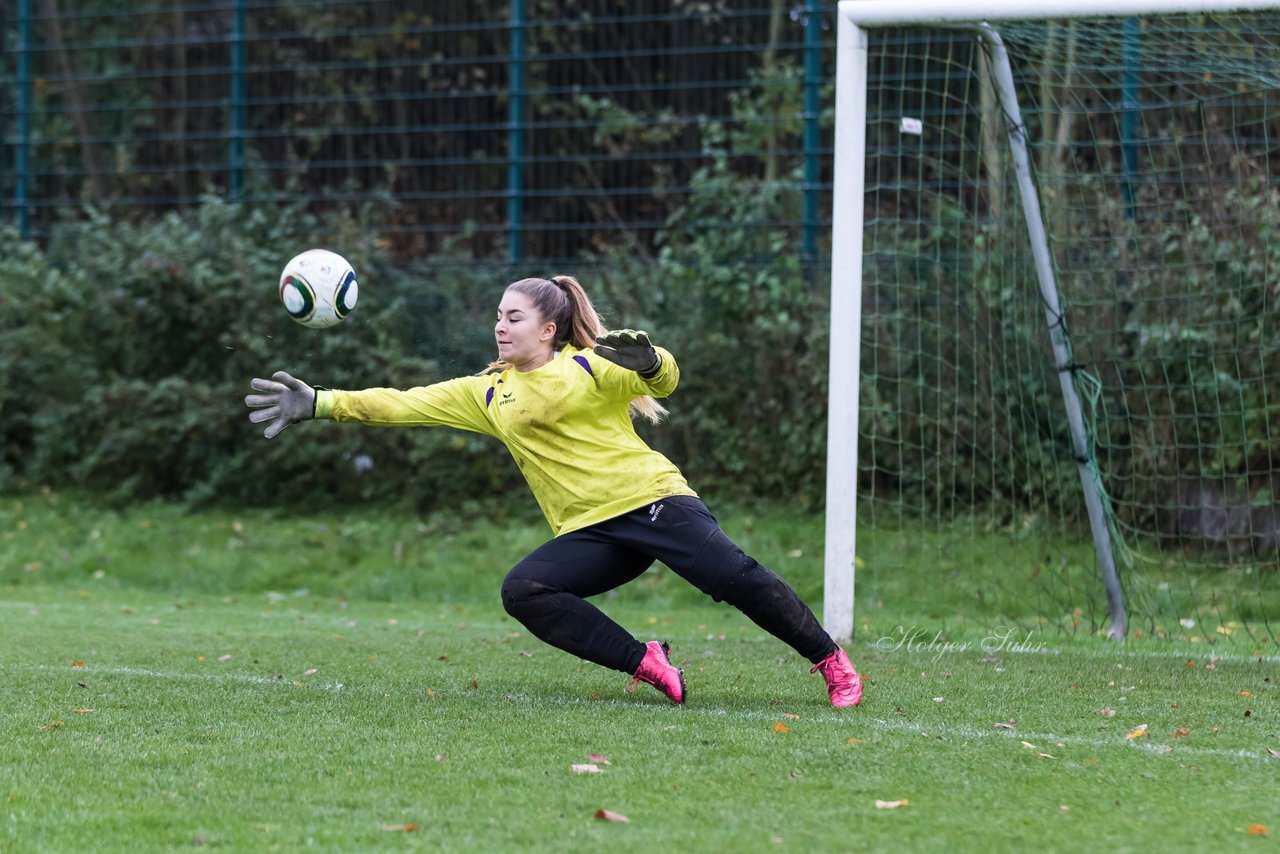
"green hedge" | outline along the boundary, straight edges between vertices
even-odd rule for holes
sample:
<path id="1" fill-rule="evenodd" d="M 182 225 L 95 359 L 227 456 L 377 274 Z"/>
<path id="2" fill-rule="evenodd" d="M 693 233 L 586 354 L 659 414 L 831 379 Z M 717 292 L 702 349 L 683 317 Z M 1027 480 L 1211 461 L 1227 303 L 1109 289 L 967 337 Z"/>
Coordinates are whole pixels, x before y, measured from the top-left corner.
<path id="1" fill-rule="evenodd" d="M 450 430 L 396 430 L 300 424 L 275 441 L 264 440 L 241 402 L 251 378 L 283 368 L 311 383 L 340 388 L 409 387 L 480 370 L 492 358 L 491 315 L 506 282 L 526 273 L 432 259 L 415 264 L 394 263 L 377 243 L 380 211 L 363 210 L 337 220 L 320 220 L 293 209 L 248 209 L 210 198 L 196 209 L 137 224 L 98 216 L 64 228 L 43 248 L 0 233 L 0 489 L 46 486 L 90 490 L 123 501 L 160 497 L 202 502 L 259 504 L 311 500 L 407 502 L 419 507 L 465 502 L 523 486 L 504 448 L 492 439 Z M 754 192 L 721 163 L 704 171 L 694 209 L 668 227 L 660 257 L 619 254 L 594 260 L 577 272 L 613 326 L 647 326 L 680 360 L 684 374 L 667 424 L 641 432 L 685 469 L 696 487 L 728 495 L 814 498 L 821 487 L 825 381 L 825 288 L 810 288 L 784 233 L 763 247 L 755 236 L 788 200 L 767 192 Z M 361 302 L 351 318 L 332 330 L 310 330 L 292 323 L 278 303 L 275 286 L 281 265 L 292 253 L 316 244 L 341 249 L 361 277 Z M 732 217 L 728 226 L 707 231 L 697 223 L 711 216 Z"/>
<path id="2" fill-rule="evenodd" d="M 42 251 L 6 232 L 0 242 L 0 485 L 11 489 L 25 484 L 84 488 L 125 500 L 154 497 L 258 503 L 323 496 L 327 500 L 408 499 L 420 505 L 459 500 L 506 483 L 493 442 L 444 431 L 395 431 L 302 425 L 270 443 L 248 421 L 242 400 L 251 378 L 284 368 L 311 382 L 335 387 L 410 386 L 447 377 L 439 361 L 412 356 L 423 319 L 408 309 L 413 289 L 368 235 L 375 233 L 360 219 L 319 222 L 295 210 L 247 210 L 210 199 L 198 209 L 139 225 L 100 218 L 66 228 Z M 310 330 L 291 322 L 278 303 L 275 284 L 284 259 L 311 245 L 341 246 L 361 275 L 363 300 L 354 316 L 336 330 Z M 428 323 L 446 328 L 470 320 L 469 282 L 454 277 L 430 283 L 439 316 Z"/>

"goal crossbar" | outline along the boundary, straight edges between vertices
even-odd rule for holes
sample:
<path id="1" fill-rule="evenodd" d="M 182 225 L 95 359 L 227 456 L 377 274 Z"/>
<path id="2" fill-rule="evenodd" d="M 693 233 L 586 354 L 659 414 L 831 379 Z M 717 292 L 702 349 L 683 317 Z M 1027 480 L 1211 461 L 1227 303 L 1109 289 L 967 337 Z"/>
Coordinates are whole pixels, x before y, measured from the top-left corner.
<path id="1" fill-rule="evenodd" d="M 1225 13 L 1272 10 L 1280 8 L 1276 0 L 1057 0 L 1053 2 L 1035 2 L 1031 0 L 987 0 L 981 3 L 961 3 L 954 0 L 840 0 L 838 7 L 839 19 L 863 27 L 881 27 L 1006 20 L 1050 19 L 1076 17 L 1115 17 L 1206 12 Z"/>

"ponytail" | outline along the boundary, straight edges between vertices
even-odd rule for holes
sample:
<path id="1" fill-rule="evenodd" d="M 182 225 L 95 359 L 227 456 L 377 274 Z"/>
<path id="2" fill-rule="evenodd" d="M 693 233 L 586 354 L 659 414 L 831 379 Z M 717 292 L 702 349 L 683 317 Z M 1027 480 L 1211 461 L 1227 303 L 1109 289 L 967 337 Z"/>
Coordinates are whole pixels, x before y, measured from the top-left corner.
<path id="1" fill-rule="evenodd" d="M 573 276 L 556 276 L 550 279 L 528 278 L 513 282 L 509 287 L 530 297 L 543 319 L 555 322 L 556 330 L 553 348 L 558 351 L 567 344 L 583 349 L 593 349 L 597 340 L 606 330 L 597 311 L 580 283 Z M 632 417 L 640 417 L 656 425 L 666 414 L 667 410 L 651 395 L 636 397 L 630 404 Z M 503 370 L 511 366 L 501 361 L 494 361 L 487 370 Z"/>

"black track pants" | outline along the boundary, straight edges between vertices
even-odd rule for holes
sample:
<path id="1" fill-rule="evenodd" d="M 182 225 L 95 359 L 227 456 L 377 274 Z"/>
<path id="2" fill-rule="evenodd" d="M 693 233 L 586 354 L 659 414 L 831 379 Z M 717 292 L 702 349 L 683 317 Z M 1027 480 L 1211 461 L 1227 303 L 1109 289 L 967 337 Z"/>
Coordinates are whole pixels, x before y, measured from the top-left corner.
<path id="1" fill-rule="evenodd" d="M 542 641 L 584 659 L 630 674 L 637 671 L 646 646 L 585 599 L 636 579 L 657 559 L 714 600 L 727 602 L 810 661 L 817 664 L 837 647 L 799 596 L 785 581 L 750 557 L 730 541 L 701 500 L 688 496 L 673 496 L 590 527 L 559 536 L 536 549 L 509 572 L 501 588 L 505 610 Z"/>

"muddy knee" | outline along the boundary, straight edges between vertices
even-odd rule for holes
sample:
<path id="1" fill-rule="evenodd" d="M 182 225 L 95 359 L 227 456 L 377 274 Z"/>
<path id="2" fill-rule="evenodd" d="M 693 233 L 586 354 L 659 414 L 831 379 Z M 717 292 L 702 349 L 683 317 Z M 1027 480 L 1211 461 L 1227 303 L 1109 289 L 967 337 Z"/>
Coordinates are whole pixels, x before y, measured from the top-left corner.
<path id="1" fill-rule="evenodd" d="M 716 571 L 704 591 L 717 601 L 724 601 L 737 605 L 753 601 L 765 596 L 781 581 L 774 573 L 740 550 L 736 548 L 724 554 Z"/>
<path id="2" fill-rule="evenodd" d="M 530 579 L 509 576 L 504 580 L 501 590 L 502 603 L 507 613 L 513 617 L 518 618 L 529 609 L 531 602 L 544 591 L 542 585 Z"/>
<path id="3" fill-rule="evenodd" d="M 556 612 L 554 597 L 560 591 L 542 581 L 525 577 L 509 575 L 504 581 L 501 590 L 501 595 L 504 608 L 509 615 L 524 623 L 531 619 L 537 619 Z"/>

